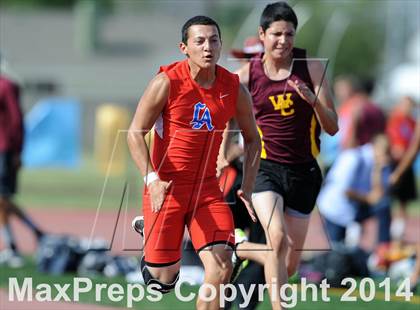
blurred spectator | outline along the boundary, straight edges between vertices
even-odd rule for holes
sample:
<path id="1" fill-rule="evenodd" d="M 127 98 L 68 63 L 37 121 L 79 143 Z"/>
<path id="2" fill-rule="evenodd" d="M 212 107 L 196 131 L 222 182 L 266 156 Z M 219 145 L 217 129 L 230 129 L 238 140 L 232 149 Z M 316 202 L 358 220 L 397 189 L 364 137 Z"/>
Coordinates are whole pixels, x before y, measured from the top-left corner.
<path id="1" fill-rule="evenodd" d="M 417 117 L 416 126 L 414 132 L 413 137 L 410 142 L 410 144 L 407 150 L 395 169 L 392 173 L 390 177 L 390 184 L 393 185 L 397 184 L 400 181 L 403 174 L 412 164 L 416 158 L 420 149 L 420 113 Z"/>
<path id="2" fill-rule="evenodd" d="M 360 82 L 355 76 L 351 75 L 339 75 L 341 76 L 337 76 L 334 82 L 334 94 L 337 101 L 339 107 L 343 102 L 345 102 L 351 97 L 357 92 L 361 90 L 361 87 Z"/>
<path id="3" fill-rule="evenodd" d="M 341 141 L 340 142 L 341 149 L 346 149 L 356 147 L 370 142 L 375 135 L 385 132 L 385 116 L 381 108 L 371 101 L 369 97 L 373 89 L 373 81 L 367 79 L 361 83 L 353 78 L 348 80 L 351 85 L 352 92 L 348 92 L 349 98 L 348 96 L 338 109 L 339 124 Z M 346 93 L 340 95 L 342 98 L 346 98 Z"/>
<path id="4" fill-rule="evenodd" d="M 387 133 L 390 140 L 392 158 L 396 166 L 401 160 L 408 149 L 414 134 L 416 123 L 412 113 L 416 103 L 409 97 L 403 97 L 395 106 L 391 112 L 387 124 Z M 394 219 L 391 228 L 391 232 L 394 238 L 398 240 L 402 238 L 405 228 L 405 222 L 407 218 L 406 207 L 408 202 L 417 198 L 416 187 L 416 182 L 412 165 L 410 165 L 401 175 L 399 182 L 394 185 L 393 190 L 393 194 L 400 204 L 399 213 L 396 219 Z"/>
<path id="5" fill-rule="evenodd" d="M 324 132 L 321 135 L 321 158 L 325 173 L 329 170 L 338 156 L 341 150 L 362 145 L 370 141 L 375 134 L 383 133 L 385 129 L 385 117 L 380 108 L 370 101 L 369 96 L 373 88 L 372 82 L 367 80 L 363 83 L 360 79 L 355 76 L 350 74 L 336 76 L 334 83 L 334 95 L 338 106 L 337 110 L 338 116 L 339 133 L 334 136 L 330 136 Z"/>
<path id="6" fill-rule="evenodd" d="M 16 192 L 17 176 L 21 163 L 20 159 L 22 150 L 23 140 L 23 124 L 22 113 L 19 106 L 20 92 L 20 86 L 2 71 L 0 73 L 0 231 L 6 248 L 0 252 L 0 264 L 6 263 L 12 267 L 19 267 L 24 263 L 18 252 L 9 221 L 10 215 L 14 214 L 30 228 L 38 239 L 42 237 L 43 233 L 16 204 L 12 203 L 12 197 Z M 0 66 L 4 67 L 4 59 L 0 57 Z"/>
<path id="7" fill-rule="evenodd" d="M 243 44 L 243 48 L 241 49 L 232 49 L 231 52 L 232 56 L 233 56 L 239 60 L 246 62 L 248 62 L 250 58 L 264 51 L 264 48 L 260 39 L 256 36 L 251 36 L 246 38 Z"/>
<path id="8" fill-rule="evenodd" d="M 360 223 L 373 216 L 377 217 L 379 223 L 378 232 L 378 239 L 379 247 L 388 247 L 390 242 L 391 202 L 388 190 L 388 180 L 391 170 L 389 148 L 389 143 L 385 135 L 380 135 L 375 137 L 372 143 L 343 151 L 336 160 L 326 177 L 325 182 L 318 197 L 317 204 L 321 213 L 325 219 L 327 232 L 332 244 L 345 242 L 347 228 L 355 222 Z"/>
<path id="9" fill-rule="evenodd" d="M 407 150 L 404 154 L 397 166 L 390 176 L 389 181 L 391 185 L 398 184 L 401 180 L 402 176 L 407 169 L 411 166 L 419 152 L 420 148 L 420 114 L 417 114 L 417 120 L 416 125 L 413 136 L 410 142 L 409 146 Z M 417 243 L 416 256 L 416 263 L 413 271 L 410 277 L 410 282 L 411 290 L 414 291 L 416 290 L 418 280 L 420 276 L 420 242 Z"/>

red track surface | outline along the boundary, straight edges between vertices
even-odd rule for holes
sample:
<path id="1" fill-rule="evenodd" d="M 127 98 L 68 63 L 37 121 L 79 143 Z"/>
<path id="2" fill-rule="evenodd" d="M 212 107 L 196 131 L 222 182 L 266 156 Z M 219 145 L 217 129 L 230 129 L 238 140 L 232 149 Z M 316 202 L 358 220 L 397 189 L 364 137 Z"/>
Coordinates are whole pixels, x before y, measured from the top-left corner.
<path id="1" fill-rule="evenodd" d="M 89 237 L 93 231 L 92 237 L 106 239 L 110 244 L 115 228 L 115 234 L 111 252 L 129 255 L 139 255 L 141 241 L 139 239 L 138 234 L 131 229 L 131 220 L 137 214 L 133 211 L 126 212 L 122 211 L 117 225 L 117 211 L 106 210 L 98 212 L 97 220 L 95 225 L 96 212 L 91 210 L 36 209 L 28 211 L 33 219 L 45 230 L 50 233 L 57 234 L 66 234 L 81 237 Z M 305 245 L 305 249 L 309 250 L 324 249 L 329 249 L 329 244 L 324 232 L 320 216 L 316 211 L 312 216 L 307 239 Z M 13 218 L 12 225 L 15 234 L 17 237 L 18 247 L 25 253 L 33 253 L 36 247 L 34 238 L 25 226 Z M 363 248 L 368 249 L 373 249 L 376 238 L 376 221 L 372 219 L 366 222 L 364 226 L 365 231 L 363 236 L 362 243 Z M 420 242 L 420 217 L 411 217 L 408 222 L 406 233 L 404 239 L 409 242 Z"/>

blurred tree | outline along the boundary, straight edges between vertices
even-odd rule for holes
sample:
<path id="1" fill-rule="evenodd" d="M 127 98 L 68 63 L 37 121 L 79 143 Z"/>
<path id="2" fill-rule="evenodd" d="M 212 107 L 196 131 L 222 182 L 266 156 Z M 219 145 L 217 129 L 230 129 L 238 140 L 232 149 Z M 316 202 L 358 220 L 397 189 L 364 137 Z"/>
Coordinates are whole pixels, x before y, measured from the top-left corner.
<path id="1" fill-rule="evenodd" d="M 376 76 L 382 68 L 384 60 L 386 31 L 387 15 L 387 9 L 383 2 L 377 1 L 354 0 L 348 1 L 314 0 L 296 0 L 289 3 L 300 11 L 296 11 L 301 22 L 296 40 L 296 46 L 306 48 L 310 56 L 314 57 L 327 58 L 331 61 L 329 70 L 334 76 L 344 73 L 351 73 L 361 76 Z M 240 2 L 234 1 L 219 1 L 210 1 L 207 7 L 210 15 L 215 17 L 222 27 L 224 42 L 224 47 L 229 46 L 237 35 L 240 29 L 247 29 L 246 35 L 252 35 L 256 33 L 260 15 L 264 5 L 257 1 L 253 2 L 247 1 Z M 242 24 L 251 22 L 247 17 L 251 15 L 254 27 Z M 308 15 L 308 20 L 304 24 L 303 11 Z"/>
<path id="2" fill-rule="evenodd" d="M 0 3 L 3 6 L 9 6 L 30 7 L 64 7 L 62 8 L 68 7 L 72 7 L 72 5 L 77 1 L 75 0 L 2 0 Z"/>
<path id="3" fill-rule="evenodd" d="M 16 7 L 37 8 L 41 7 L 48 8 L 72 8 L 76 2 L 80 0 L 0 0 L 0 6 L 9 7 Z M 108 9 L 112 8 L 113 0 L 82 0 L 85 1 L 96 1 L 102 7 Z"/>
<path id="4" fill-rule="evenodd" d="M 217 0 L 215 1 L 210 1 L 206 2 L 206 13 L 217 21 L 221 27 L 223 40 L 224 48 L 230 49 L 231 45 L 237 34 L 245 19 L 251 11 L 253 7 L 253 3 L 248 1 L 239 2 L 237 1 L 231 1 Z"/>
<path id="5" fill-rule="evenodd" d="M 318 55 L 319 46 L 327 29 L 327 24 L 334 12 L 339 12 L 350 21 L 342 37 L 334 54 L 329 56 L 334 58 L 334 75 L 345 73 L 351 73 L 362 76 L 371 76 L 376 74 L 383 62 L 384 52 L 385 30 L 384 5 L 379 1 L 370 1 L 355 0 L 338 2 L 326 1 L 302 1 L 310 10 L 312 15 L 310 19 L 300 31 L 296 41 L 296 46 L 304 46 L 309 52 L 309 54 L 315 57 L 326 57 L 326 55 Z"/>

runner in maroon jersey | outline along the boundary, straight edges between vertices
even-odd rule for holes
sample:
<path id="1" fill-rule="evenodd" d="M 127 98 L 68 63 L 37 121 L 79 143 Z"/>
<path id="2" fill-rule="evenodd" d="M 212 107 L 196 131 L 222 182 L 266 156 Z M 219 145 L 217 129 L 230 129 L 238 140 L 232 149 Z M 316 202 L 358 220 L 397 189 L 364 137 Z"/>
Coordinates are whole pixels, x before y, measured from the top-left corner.
<path id="1" fill-rule="evenodd" d="M 306 51 L 293 47 L 298 20 L 292 8 L 283 1 L 267 5 L 261 16 L 259 31 L 260 38 L 264 44 L 264 53 L 252 59 L 250 63 L 241 68 L 238 72 L 241 82 L 249 88 L 253 99 L 254 111 L 262 140 L 261 163 L 253 196 L 254 207 L 266 234 L 267 244 L 259 244 L 247 242 L 237 244 L 236 251 L 239 260 L 250 259 L 264 265 L 266 283 L 270 285 L 268 291 L 271 295 L 273 309 L 281 309 L 279 289 L 297 269 L 308 227 L 310 214 L 313 209 L 322 181 L 322 175 L 315 159 L 320 147 L 319 134 L 321 128 L 333 136 L 338 130 L 337 117 L 327 81 L 324 78 L 325 69 L 319 60 L 306 60 Z M 271 287 L 276 282 L 277 289 Z"/>

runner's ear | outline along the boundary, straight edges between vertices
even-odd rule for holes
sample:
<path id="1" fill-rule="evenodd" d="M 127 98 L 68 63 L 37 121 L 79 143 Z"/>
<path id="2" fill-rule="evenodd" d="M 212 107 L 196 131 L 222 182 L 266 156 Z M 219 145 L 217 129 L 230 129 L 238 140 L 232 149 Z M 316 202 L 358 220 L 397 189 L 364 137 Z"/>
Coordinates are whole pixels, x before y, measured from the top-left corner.
<path id="1" fill-rule="evenodd" d="M 181 52 L 182 53 L 188 57 L 189 57 L 188 53 L 188 49 L 187 45 L 183 42 L 180 42 L 179 44 L 179 48 Z"/>

